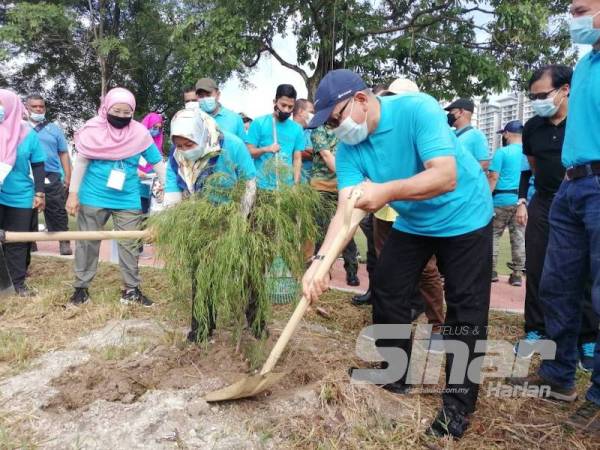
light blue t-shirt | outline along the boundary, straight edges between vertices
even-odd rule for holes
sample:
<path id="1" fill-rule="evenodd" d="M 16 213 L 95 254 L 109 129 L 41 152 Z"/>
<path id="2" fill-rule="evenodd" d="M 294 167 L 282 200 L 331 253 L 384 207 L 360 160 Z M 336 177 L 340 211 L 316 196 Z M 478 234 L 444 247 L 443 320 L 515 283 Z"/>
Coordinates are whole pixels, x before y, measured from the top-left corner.
<path id="1" fill-rule="evenodd" d="M 310 180 L 313 164 L 313 160 L 303 160 L 302 165 L 302 183 L 308 183 Z M 305 141 L 306 149 L 312 149 L 312 145 L 311 140 L 312 130 L 306 129 L 304 131 L 304 137 Z"/>
<path id="2" fill-rule="evenodd" d="M 487 161 L 491 159 L 488 147 L 488 142 L 483 132 L 476 128 L 471 128 L 471 129 L 462 133 L 461 130 L 456 130 L 456 134 L 461 145 L 474 156 L 477 161 Z"/>
<path id="3" fill-rule="evenodd" d="M 106 160 L 90 160 L 79 191 L 79 201 L 83 205 L 99 208 L 122 210 L 141 210 L 141 195 L 139 178 L 137 172 L 140 156 L 144 157 L 149 164 L 156 164 L 163 160 L 157 146 L 153 144 L 144 151 L 123 160 L 114 161 Z M 122 191 L 107 186 L 112 169 L 125 171 L 125 180 Z"/>
<path id="4" fill-rule="evenodd" d="M 35 189 L 34 182 L 31 173 L 31 163 L 38 163 L 46 161 L 46 153 L 43 148 L 35 131 L 31 130 L 21 143 L 18 145 L 15 164 L 0 187 L 0 204 L 10 207 L 17 208 L 32 208 Z"/>
<path id="5" fill-rule="evenodd" d="M 290 118 L 283 122 L 276 121 L 277 140 L 281 148 L 278 154 L 281 164 L 285 165 L 285 169 L 283 174 L 279 174 L 280 182 L 290 185 L 293 185 L 293 153 L 304 151 L 306 146 L 304 138 L 304 129 Z M 255 119 L 251 124 L 245 139 L 246 143 L 251 144 L 258 148 L 268 146 L 274 143 L 273 134 L 273 115 L 269 114 Z M 275 190 L 277 185 L 275 166 L 272 161 L 275 156 L 273 153 L 265 153 L 254 159 L 257 172 L 257 184 L 258 188 L 268 190 Z"/>
<path id="6" fill-rule="evenodd" d="M 569 101 L 569 118 L 567 122 L 562 154 L 563 165 L 567 168 L 573 166 L 586 164 L 595 161 L 600 161 L 600 52 L 592 51 L 583 57 L 576 66 L 572 80 Z"/>
<path id="7" fill-rule="evenodd" d="M 434 158 L 448 156 L 455 157 L 457 172 L 457 185 L 455 190 L 427 200 L 417 201 L 393 201 L 390 206 L 399 214 L 393 227 L 400 231 L 422 236 L 447 237 L 462 235 L 479 229 L 489 224 L 493 214 L 492 200 L 487 179 L 479 164 L 460 144 L 447 123 L 447 116 L 435 99 L 424 93 L 408 93 L 403 95 L 378 98 L 381 103 L 381 117 L 377 128 L 365 141 L 353 146 L 340 143 L 336 155 L 336 166 L 339 190 L 354 186 L 367 179 L 379 183 L 409 178 L 425 170 L 424 163 Z"/>
<path id="8" fill-rule="evenodd" d="M 238 137 L 243 140 L 245 135 L 245 131 L 242 119 L 240 115 L 220 105 L 219 110 L 217 114 L 213 116 L 218 125 L 221 130 L 226 131 L 232 133 Z"/>
<path id="9" fill-rule="evenodd" d="M 521 172 L 523 169 L 523 148 L 522 144 L 509 144 L 511 145 L 496 149 L 488 171 L 498 173 L 499 177 L 494 190 L 519 190 Z M 499 193 L 493 196 L 494 207 L 500 207 L 516 205 L 518 200 L 518 194 L 506 193 Z"/>
<path id="10" fill-rule="evenodd" d="M 59 153 L 64 153 L 68 151 L 68 145 L 63 132 L 61 128 L 54 123 L 48 123 L 42 130 L 37 133 L 42 146 L 46 153 L 45 172 L 62 173 L 62 165 L 59 157 Z"/>
<path id="11" fill-rule="evenodd" d="M 243 141 L 233 134 L 223 131 L 224 139 L 221 153 L 216 163 L 215 167 L 214 174 L 218 174 L 217 182 L 219 187 L 224 189 L 231 188 L 240 180 L 250 180 L 256 177 L 256 170 L 251 156 Z M 178 192 L 182 192 L 182 188 L 177 184 L 177 174 L 169 163 L 166 174 L 166 179 L 165 192 L 169 193 Z"/>

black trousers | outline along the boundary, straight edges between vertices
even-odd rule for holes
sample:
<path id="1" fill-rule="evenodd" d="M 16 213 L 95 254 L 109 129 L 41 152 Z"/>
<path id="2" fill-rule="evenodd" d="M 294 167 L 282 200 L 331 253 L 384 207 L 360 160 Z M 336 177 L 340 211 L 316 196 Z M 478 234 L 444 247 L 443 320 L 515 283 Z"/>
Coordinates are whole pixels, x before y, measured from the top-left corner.
<path id="1" fill-rule="evenodd" d="M 15 287 L 23 286 L 26 278 L 28 251 L 30 247 L 30 243 L 5 243 L 3 246 L 4 255 L 10 276 Z M 30 231 L 31 224 L 34 211 L 30 208 L 15 208 L 3 205 L 0 205 L 0 228 L 4 230 L 26 232 Z"/>
<path id="2" fill-rule="evenodd" d="M 366 238 L 367 242 L 366 268 L 369 276 L 370 286 L 372 285 L 374 275 L 377 262 L 377 256 L 375 247 L 374 236 L 373 218 L 373 214 L 368 214 L 360 223 L 359 225 Z"/>
<path id="3" fill-rule="evenodd" d="M 549 214 L 554 196 L 535 193 L 528 207 L 528 220 L 525 232 L 526 266 L 525 327 L 525 332 L 536 331 L 544 335 L 546 335 L 544 315 L 544 309 L 539 297 L 539 287 L 544 264 L 549 235 Z M 593 309 L 591 298 L 591 283 L 587 282 L 585 287 L 582 322 L 579 338 L 579 343 L 596 341 L 599 325 L 599 320 Z"/>
<path id="4" fill-rule="evenodd" d="M 46 205 L 44 211 L 44 215 L 47 229 L 51 232 L 64 231 L 68 231 L 68 216 L 65 208 L 66 200 L 66 194 L 64 185 L 61 179 L 60 173 L 50 172 L 46 172 L 46 178 L 51 182 L 45 185 Z"/>
<path id="5" fill-rule="evenodd" d="M 445 276 L 444 286 L 447 311 L 442 333 L 445 340 L 454 340 L 467 345 L 468 351 L 468 368 L 474 358 L 484 356 L 485 349 L 474 350 L 477 340 L 486 340 L 491 286 L 492 258 L 492 223 L 485 227 L 460 236 L 444 238 L 425 237 L 392 230 L 380 256 L 375 274 L 373 293 L 373 324 L 411 324 L 410 304 L 424 267 L 434 254 L 437 258 L 438 265 Z M 465 375 L 460 384 L 449 384 L 451 372 L 454 362 L 454 354 L 448 352 L 446 360 L 446 388 L 443 395 L 444 405 L 454 407 L 465 413 L 472 413 L 475 409 L 480 383 L 473 382 Z M 410 362 L 411 339 L 383 339 L 376 342 L 377 347 L 398 347 L 404 351 Z M 407 373 L 397 375 L 400 382 L 405 382 Z M 465 361 L 457 361 L 458 368 Z"/>

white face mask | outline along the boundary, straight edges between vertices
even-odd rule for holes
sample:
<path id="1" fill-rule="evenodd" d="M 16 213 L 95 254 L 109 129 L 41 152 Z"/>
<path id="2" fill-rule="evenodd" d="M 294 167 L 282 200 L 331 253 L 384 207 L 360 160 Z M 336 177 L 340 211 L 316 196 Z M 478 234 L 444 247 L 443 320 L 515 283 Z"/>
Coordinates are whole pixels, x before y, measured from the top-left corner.
<path id="1" fill-rule="evenodd" d="M 541 117 L 553 117 L 557 112 L 564 99 L 564 97 L 558 106 L 554 102 L 554 97 L 550 97 L 545 99 L 531 101 L 532 108 L 537 115 Z"/>
<path id="2" fill-rule="evenodd" d="M 310 123 L 314 117 L 314 114 L 309 112 L 307 114 L 307 119 L 306 121 L 307 125 L 310 124 Z"/>
<path id="3" fill-rule="evenodd" d="M 339 140 L 348 145 L 357 145 L 366 139 L 368 135 L 367 115 L 365 115 L 365 121 L 359 124 L 354 121 L 351 116 L 355 102 L 353 98 L 353 103 L 348 117 L 342 121 L 338 128 L 334 128 L 333 132 Z"/>

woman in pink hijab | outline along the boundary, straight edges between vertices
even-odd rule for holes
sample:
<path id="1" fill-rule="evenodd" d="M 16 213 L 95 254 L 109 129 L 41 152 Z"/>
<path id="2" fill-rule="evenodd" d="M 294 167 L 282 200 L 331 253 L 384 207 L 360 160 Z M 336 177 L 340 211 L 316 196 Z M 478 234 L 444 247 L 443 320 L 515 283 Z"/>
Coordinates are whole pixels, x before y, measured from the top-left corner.
<path id="1" fill-rule="evenodd" d="M 67 203 L 67 211 L 72 215 L 77 215 L 79 229 L 83 231 L 101 230 L 111 216 L 115 230 L 135 230 L 140 228 L 143 217 L 140 198 L 140 185 L 138 177 L 138 164 L 142 156 L 152 167 L 164 185 L 165 166 L 160 152 L 146 127 L 133 119 L 136 103 L 133 94 L 124 88 L 114 88 L 104 97 L 97 116 L 89 120 L 75 135 L 75 147 L 77 151 Z M 139 246 L 136 241 L 118 241 L 119 262 L 124 284 L 120 301 L 124 304 L 136 304 L 148 307 L 153 304 L 140 290 L 140 279 L 138 266 Z M 88 288 L 96 273 L 100 245 L 100 241 L 77 241 L 75 255 L 75 273 L 74 292 L 70 299 L 71 304 L 80 305 L 89 301 Z"/>
<path id="2" fill-rule="evenodd" d="M 148 213 L 150 205 L 151 193 L 151 183 L 153 171 L 152 166 L 142 157 L 140 160 L 138 167 L 138 173 L 140 180 L 140 186 L 142 210 L 144 214 Z M 144 117 L 141 122 L 148 130 L 153 139 L 156 146 L 162 153 L 163 141 L 163 119 L 161 114 L 155 112 L 151 112 Z"/>
<path id="3" fill-rule="evenodd" d="M 0 88 L 0 228 L 9 231 L 30 231 L 34 210 L 43 210 L 45 205 L 44 182 L 45 173 L 44 166 L 46 155 L 35 132 L 23 121 L 26 111 L 20 99 L 14 92 Z M 23 297 L 29 297 L 35 295 L 25 284 L 29 244 L 23 243 L 2 244 L 10 276 L 17 294 Z M 29 174 L 33 173 L 33 181 Z"/>

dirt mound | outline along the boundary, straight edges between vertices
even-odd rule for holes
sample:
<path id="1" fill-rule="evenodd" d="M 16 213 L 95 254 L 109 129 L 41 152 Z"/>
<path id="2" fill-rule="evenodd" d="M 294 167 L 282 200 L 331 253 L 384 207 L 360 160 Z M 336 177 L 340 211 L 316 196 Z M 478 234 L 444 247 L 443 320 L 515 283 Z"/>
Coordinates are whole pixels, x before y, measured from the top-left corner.
<path id="1" fill-rule="evenodd" d="M 140 354 L 134 354 L 122 360 L 116 361 L 107 361 L 98 356 L 94 356 L 85 364 L 67 369 L 62 376 L 54 380 L 50 385 L 59 391 L 43 406 L 46 411 L 63 410 L 75 410 L 86 406 L 97 400 L 105 400 L 110 402 L 133 403 L 149 390 L 164 390 L 185 389 L 198 384 L 201 380 L 230 372 L 239 374 L 247 370 L 246 364 L 238 359 L 237 363 L 231 355 L 224 355 L 231 351 L 217 346 L 209 351 L 193 346 L 178 350 L 172 347 L 159 346 Z"/>

